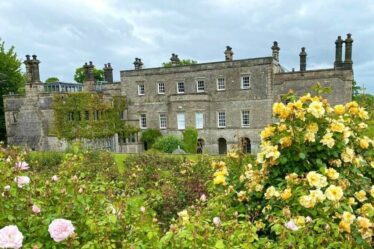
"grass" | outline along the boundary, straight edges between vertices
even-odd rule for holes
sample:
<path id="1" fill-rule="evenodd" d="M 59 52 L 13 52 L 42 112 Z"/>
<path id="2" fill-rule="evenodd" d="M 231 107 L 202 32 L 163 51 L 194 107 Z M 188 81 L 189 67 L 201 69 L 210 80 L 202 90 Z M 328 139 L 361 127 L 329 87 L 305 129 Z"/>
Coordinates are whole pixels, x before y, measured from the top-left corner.
<path id="1" fill-rule="evenodd" d="M 366 132 L 365 131 L 365 135 L 369 137 L 370 138 L 374 138 L 374 120 L 369 120 L 371 121 L 367 122 L 368 126 L 368 128 Z"/>

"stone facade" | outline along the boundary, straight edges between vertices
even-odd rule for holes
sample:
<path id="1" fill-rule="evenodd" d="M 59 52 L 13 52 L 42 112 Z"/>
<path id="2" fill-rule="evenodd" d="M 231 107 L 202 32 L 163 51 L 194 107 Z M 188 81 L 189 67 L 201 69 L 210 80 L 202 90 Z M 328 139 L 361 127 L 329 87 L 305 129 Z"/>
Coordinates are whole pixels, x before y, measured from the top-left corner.
<path id="1" fill-rule="evenodd" d="M 96 82 L 93 78 L 93 66 L 91 62 L 84 65 L 86 77 L 82 91 L 101 92 L 108 96 L 122 95 L 127 97 L 127 109 L 123 117 L 124 122 L 139 127 L 141 131 L 125 139 L 117 135 L 102 142 L 87 141 L 87 144 L 107 144 L 103 147 L 118 152 L 138 153 L 144 150 L 144 145 L 140 142 L 141 132 L 149 128 L 160 129 L 163 134 L 173 134 L 180 136 L 185 127 L 197 127 L 199 136 L 199 147 L 205 152 L 214 154 L 224 153 L 235 145 L 242 143 L 248 152 L 256 152 L 260 141 L 259 136 L 260 130 L 272 121 L 272 105 L 291 89 L 299 95 L 310 91 L 310 87 L 318 82 L 332 89 L 332 93 L 326 96 L 332 104 L 348 102 L 351 98 L 353 74 L 352 65 L 352 39 L 350 33 L 344 42 L 339 36 L 336 45 L 336 56 L 332 68 L 317 70 L 307 70 L 306 49 L 302 48 L 300 55 L 300 71 L 286 72 L 279 62 L 280 49 L 276 41 L 272 47 L 272 56 L 252 59 L 234 60 L 232 48 L 228 46 L 224 52 L 224 60 L 219 62 L 205 63 L 181 66 L 178 55 L 172 54 L 171 67 L 151 68 L 143 68 L 143 63 L 139 57 L 135 59 L 134 70 L 124 70 L 120 72 L 121 82 L 113 82 L 112 68 L 109 62 L 104 67 L 105 82 Z M 66 147 L 66 143 L 50 136 L 53 124 L 52 96 L 59 93 L 44 93 L 44 84 L 39 81 L 39 62 L 35 56 L 31 61 L 29 56 L 25 62 L 29 77 L 26 89 L 26 96 L 4 96 L 8 140 L 9 144 L 26 145 L 36 150 L 59 149 Z M 345 61 L 342 60 L 343 42 L 345 46 Z"/>

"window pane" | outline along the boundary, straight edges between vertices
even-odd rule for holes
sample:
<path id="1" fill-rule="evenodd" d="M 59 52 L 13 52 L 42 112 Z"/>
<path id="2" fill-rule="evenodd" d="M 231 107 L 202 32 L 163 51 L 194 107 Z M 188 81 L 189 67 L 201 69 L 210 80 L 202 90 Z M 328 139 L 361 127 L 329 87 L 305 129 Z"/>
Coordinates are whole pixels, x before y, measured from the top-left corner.
<path id="1" fill-rule="evenodd" d="M 144 85 L 138 85 L 138 94 L 140 95 L 144 95 L 145 91 Z"/>
<path id="2" fill-rule="evenodd" d="M 217 81 L 217 89 L 220 90 L 225 90 L 225 79 L 223 78 L 218 78 Z"/>
<path id="3" fill-rule="evenodd" d="M 178 93 L 184 93 L 185 91 L 184 86 L 184 82 L 178 82 L 177 85 L 177 89 Z"/>
<path id="4" fill-rule="evenodd" d="M 225 112 L 218 112 L 218 127 L 224 127 L 226 126 L 225 117 Z"/>
<path id="5" fill-rule="evenodd" d="M 197 91 L 200 92 L 204 92 L 205 89 L 204 82 L 203 80 L 198 80 L 197 83 Z"/>
<path id="6" fill-rule="evenodd" d="M 250 88 L 250 76 L 248 75 L 246 76 L 242 76 L 241 84 L 242 89 L 246 89 Z"/>
<path id="7" fill-rule="evenodd" d="M 203 113 L 201 112 L 196 112 L 195 114 L 196 128 L 198 129 L 202 129 L 204 124 L 203 115 Z"/>
<path id="8" fill-rule="evenodd" d="M 178 113 L 177 116 L 177 121 L 178 129 L 185 129 L 185 113 Z"/>
<path id="9" fill-rule="evenodd" d="M 158 85 L 158 93 L 165 93 L 165 86 L 164 82 L 159 82 Z"/>
<path id="10" fill-rule="evenodd" d="M 160 128 L 163 129 L 167 128 L 167 123 L 166 114 L 160 114 L 159 116 L 160 124 Z"/>
<path id="11" fill-rule="evenodd" d="M 147 126 L 146 114 L 141 114 L 140 117 L 140 127 L 142 128 L 146 128 Z"/>
<path id="12" fill-rule="evenodd" d="M 244 127 L 248 127 L 249 125 L 249 111 L 242 111 L 242 126 Z"/>

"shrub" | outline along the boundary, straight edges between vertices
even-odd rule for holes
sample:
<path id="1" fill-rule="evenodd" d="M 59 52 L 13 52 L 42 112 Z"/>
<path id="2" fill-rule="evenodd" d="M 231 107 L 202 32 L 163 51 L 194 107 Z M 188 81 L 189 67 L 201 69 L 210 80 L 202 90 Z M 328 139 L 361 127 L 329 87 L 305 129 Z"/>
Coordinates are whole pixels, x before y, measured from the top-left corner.
<path id="1" fill-rule="evenodd" d="M 177 137 L 173 135 L 169 135 L 167 136 L 161 137 L 157 139 L 153 146 L 153 148 L 162 152 L 168 153 L 172 153 L 172 152 L 180 147 L 182 147 L 183 144 L 181 140 Z"/>
<path id="2" fill-rule="evenodd" d="M 64 153 L 60 152 L 51 151 L 39 152 L 35 151 L 31 152 L 26 156 L 25 160 L 29 162 L 33 169 L 33 170 L 38 171 L 54 171 L 60 164 L 63 160 L 64 156 Z"/>
<path id="3" fill-rule="evenodd" d="M 196 153 L 197 146 L 198 132 L 195 128 L 190 127 L 186 129 L 183 132 L 183 149 L 187 152 L 192 154 Z"/>
<path id="4" fill-rule="evenodd" d="M 148 148 L 152 148 L 153 145 L 158 138 L 162 136 L 161 132 L 157 129 L 148 129 L 143 132 L 142 131 L 141 140 L 143 143 L 147 143 L 148 147 Z"/>

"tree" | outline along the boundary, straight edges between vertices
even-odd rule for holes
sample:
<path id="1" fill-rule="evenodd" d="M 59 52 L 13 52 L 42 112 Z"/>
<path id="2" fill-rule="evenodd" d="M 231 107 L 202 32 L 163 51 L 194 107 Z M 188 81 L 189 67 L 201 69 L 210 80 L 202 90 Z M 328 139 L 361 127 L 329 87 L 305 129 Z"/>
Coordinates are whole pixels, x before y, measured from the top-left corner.
<path id="1" fill-rule="evenodd" d="M 198 63 L 197 61 L 189 59 L 183 59 L 181 60 L 180 60 L 179 64 L 176 65 L 178 66 L 193 65 Z M 172 62 L 166 62 L 162 63 L 163 66 L 164 67 L 169 68 L 167 67 L 172 67 Z"/>
<path id="2" fill-rule="evenodd" d="M 83 83 L 84 79 L 84 69 L 85 68 L 81 67 L 75 70 L 74 80 L 79 83 Z M 104 74 L 103 70 L 94 68 L 94 76 L 95 80 L 99 81 L 103 81 L 104 79 Z"/>
<path id="3" fill-rule="evenodd" d="M 59 78 L 55 77 L 50 77 L 44 81 L 46 82 L 44 83 L 50 83 L 59 82 L 60 81 Z"/>
<path id="4" fill-rule="evenodd" d="M 183 149 L 187 152 L 192 154 L 196 153 L 197 147 L 198 133 L 197 129 L 196 129 L 192 127 L 189 127 L 183 131 Z"/>
<path id="5" fill-rule="evenodd" d="M 162 136 L 161 132 L 157 129 L 148 129 L 142 133 L 141 141 L 144 143 L 147 143 L 147 147 L 150 148 L 152 148 L 152 146 L 158 138 Z"/>
<path id="6" fill-rule="evenodd" d="M 21 66 L 22 62 L 18 59 L 13 46 L 10 49 L 6 50 L 4 45 L 5 43 L 0 38 L 0 140 L 5 140 L 6 137 L 5 120 L 3 101 L 3 95 L 6 95 L 10 93 L 19 93 L 20 89 L 24 86 L 25 79 L 21 71 Z"/>
<path id="7" fill-rule="evenodd" d="M 356 95 L 357 96 L 359 93 L 359 92 L 362 88 L 359 86 L 358 85 L 356 81 L 354 80 L 353 79 L 352 86 L 352 99 L 354 99 Z"/>

